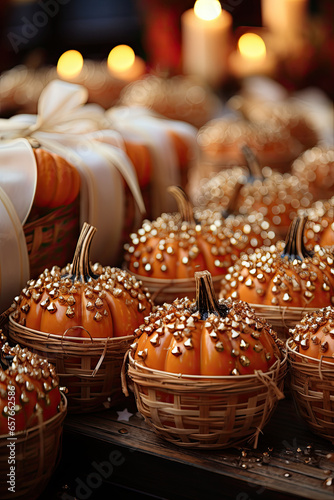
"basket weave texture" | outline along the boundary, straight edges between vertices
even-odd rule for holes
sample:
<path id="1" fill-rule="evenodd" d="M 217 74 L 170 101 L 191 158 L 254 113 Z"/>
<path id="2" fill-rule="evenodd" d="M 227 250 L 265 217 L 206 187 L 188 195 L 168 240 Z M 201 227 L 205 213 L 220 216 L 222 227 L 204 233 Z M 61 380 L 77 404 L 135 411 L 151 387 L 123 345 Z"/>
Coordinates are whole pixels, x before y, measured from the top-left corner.
<path id="1" fill-rule="evenodd" d="M 295 326 L 306 314 L 317 310 L 318 308 L 287 307 L 256 304 L 250 303 L 249 305 L 253 308 L 256 313 L 272 325 L 279 338 L 285 342 L 291 336 L 289 330 Z"/>
<path id="2" fill-rule="evenodd" d="M 121 371 L 124 355 L 135 336 L 118 337 L 101 339 L 94 338 L 90 339 L 70 336 L 70 330 L 62 336 L 46 333 L 27 328 L 18 324 L 10 314 L 8 325 L 8 337 L 11 342 L 18 343 L 46 359 L 55 366 L 61 385 L 68 389 L 68 411 L 72 413 L 94 411 L 120 403 L 124 400 L 121 384 Z"/>
<path id="3" fill-rule="evenodd" d="M 2 479 L 0 483 L 0 498 L 4 500 L 16 498 L 34 500 L 40 496 L 50 479 L 60 460 L 61 454 L 63 423 L 67 410 L 67 399 L 61 392 L 62 400 L 59 413 L 47 421 L 27 430 L 15 434 L 15 442 L 10 435 L 0 435 L 0 476 Z M 9 452 L 8 444 L 11 442 L 15 443 L 15 492 L 8 491 L 7 475 L 10 471 L 8 462 Z"/>
<path id="4" fill-rule="evenodd" d="M 152 300 L 155 304 L 160 305 L 164 303 L 170 303 L 177 298 L 187 297 L 192 300 L 196 295 L 196 289 L 195 278 L 179 279 L 165 279 L 165 280 L 147 277 L 131 272 L 137 280 L 142 282 L 144 287 L 148 289 L 151 295 Z M 211 277 L 212 279 L 216 293 L 220 292 L 220 283 L 222 276 Z"/>
<path id="5" fill-rule="evenodd" d="M 32 278 L 36 277 L 46 269 L 51 263 L 62 267 L 72 260 L 72 259 L 79 233 L 79 197 L 72 204 L 49 211 L 44 215 L 32 216 L 23 227 L 28 251 L 30 267 L 30 275 Z"/>
<path id="6" fill-rule="evenodd" d="M 283 389 L 288 359 L 277 360 L 271 371 L 264 373 L 259 371 L 253 375 L 241 376 L 224 376 L 216 377 L 188 376 L 164 372 L 144 367 L 132 358 L 130 353 L 127 374 L 131 382 L 131 388 L 135 394 L 138 410 L 159 435 L 170 442 L 185 448 L 225 448 L 246 441 L 253 442 L 253 447 L 257 447 L 259 434 L 271 416 L 279 399 L 284 398 Z M 127 392 L 123 384 L 123 391 Z"/>
<path id="7" fill-rule="evenodd" d="M 326 355 L 319 360 L 294 351 L 291 346 L 292 339 L 288 339 L 286 343 L 290 368 L 290 389 L 301 417 L 308 425 L 313 432 L 334 443 L 334 366 L 332 362 L 326 361 Z"/>

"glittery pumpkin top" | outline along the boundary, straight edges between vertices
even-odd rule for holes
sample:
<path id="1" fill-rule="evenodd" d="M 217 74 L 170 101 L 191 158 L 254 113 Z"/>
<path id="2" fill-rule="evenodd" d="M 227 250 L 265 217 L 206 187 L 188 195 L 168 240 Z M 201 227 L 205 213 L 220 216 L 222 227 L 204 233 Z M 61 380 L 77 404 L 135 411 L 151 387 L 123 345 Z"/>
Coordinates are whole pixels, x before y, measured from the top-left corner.
<path id="1" fill-rule="evenodd" d="M 141 276 L 163 279 L 184 278 L 193 277 L 195 271 L 207 269 L 214 276 L 224 274 L 229 266 L 236 261 L 241 252 L 250 251 L 259 245 L 276 241 L 276 236 L 270 225 L 261 215 L 250 217 L 229 218 L 225 221 L 221 214 L 217 212 L 195 210 L 194 215 L 197 223 L 184 221 L 179 213 L 171 214 L 163 214 L 157 219 L 153 221 L 146 220 L 137 232 L 131 235 L 131 243 L 125 245 L 125 261 L 129 270 Z"/>
<path id="2" fill-rule="evenodd" d="M 303 108 L 292 99 L 286 99 L 279 101 L 267 101 L 248 95 L 235 95 L 228 101 L 227 106 L 231 107 L 236 111 L 242 114 L 242 116 L 250 122 L 262 126 L 278 127 L 288 133 L 302 144 L 304 150 L 317 145 L 319 138 L 315 126 L 309 116 L 304 112 Z"/>
<path id="3" fill-rule="evenodd" d="M 62 270 L 55 265 L 51 270 L 46 269 L 36 280 L 29 280 L 19 296 L 15 300 L 17 308 L 12 317 L 21 325 L 43 331 L 62 335 L 66 329 L 75 327 L 79 325 L 85 327 L 92 336 L 110 337 L 128 335 L 132 334 L 131 328 L 139 326 L 145 314 L 150 312 L 153 306 L 148 290 L 136 278 L 126 271 L 117 268 L 103 267 L 99 263 L 91 267 L 96 277 L 84 283 L 78 279 L 71 279 L 67 276 L 70 266 Z M 67 335 L 77 335 L 74 328 Z M 96 330 L 97 334 L 92 333 Z"/>
<path id="4" fill-rule="evenodd" d="M 292 336 L 291 348 L 295 351 L 314 358 L 319 359 L 323 356 L 325 356 L 324 360 L 334 362 L 334 309 L 331 305 L 313 312 L 306 314 L 300 322 L 292 329 L 290 329 L 290 333 Z"/>
<path id="5" fill-rule="evenodd" d="M 132 346 L 132 356 L 140 363 L 151 368 L 185 374 L 212 375 L 238 375 L 254 373 L 258 368 L 266 372 L 280 356 L 280 348 L 282 344 L 268 323 L 256 315 L 249 305 L 240 301 L 224 300 L 218 301 L 218 306 L 225 307 L 228 311 L 221 316 L 211 313 L 203 320 L 195 302 L 183 297 L 170 303 L 157 307 L 156 311 L 145 318 L 145 322 L 134 332 L 139 338 Z"/>
<path id="6" fill-rule="evenodd" d="M 242 165 L 244 159 L 240 153 L 240 148 L 243 144 L 247 144 L 256 154 L 261 160 L 268 159 L 268 154 L 274 162 L 276 156 L 277 162 L 280 157 L 289 157 L 293 159 L 300 153 L 300 146 L 296 144 L 290 133 L 286 130 L 275 123 L 260 124 L 252 123 L 241 118 L 233 117 L 215 119 L 208 122 L 200 129 L 197 138 L 199 146 L 205 158 L 217 161 L 227 159 L 232 156 Z"/>
<path id="7" fill-rule="evenodd" d="M 44 359 L 26 348 L 22 348 L 18 345 L 12 347 L 6 342 L 1 346 L 0 385 L 0 435 L 7 434 L 12 427 L 10 423 L 15 421 L 15 428 L 13 432 L 19 432 L 39 424 L 41 420 L 45 421 L 57 414 L 61 406 L 61 395 L 59 391 L 59 381 L 54 366 Z M 1 336 L 2 341 L 6 340 Z"/>
<path id="8" fill-rule="evenodd" d="M 279 250 L 275 247 L 257 249 L 253 254 L 249 255 L 244 254 L 221 280 L 221 297 L 230 297 L 247 301 L 252 304 L 260 304 L 289 307 L 321 307 L 325 304 L 334 304 L 334 253 L 330 251 L 316 246 L 313 257 L 307 257 L 303 260 L 296 259 L 290 260 L 286 257 L 281 257 L 283 245 Z"/>
<path id="9" fill-rule="evenodd" d="M 237 201 L 237 208 L 241 214 L 246 214 L 258 211 L 276 228 L 276 232 L 282 236 L 280 237 L 285 237 L 287 229 L 291 221 L 296 215 L 298 210 L 310 207 L 313 199 L 308 187 L 308 183 L 302 182 L 296 177 L 289 174 L 281 174 L 267 167 L 262 168 L 263 179 L 245 179 L 244 172 L 239 168 L 235 170 L 234 186 L 239 181 L 245 182 L 243 186 L 240 190 L 239 197 Z M 196 196 L 196 199 L 201 202 L 201 206 L 212 207 L 216 207 L 220 205 L 225 208 L 234 190 L 230 190 L 226 187 L 233 182 L 229 177 L 233 174 L 234 169 L 230 169 L 229 173 L 223 170 L 206 182 L 201 185 L 199 191 Z"/>

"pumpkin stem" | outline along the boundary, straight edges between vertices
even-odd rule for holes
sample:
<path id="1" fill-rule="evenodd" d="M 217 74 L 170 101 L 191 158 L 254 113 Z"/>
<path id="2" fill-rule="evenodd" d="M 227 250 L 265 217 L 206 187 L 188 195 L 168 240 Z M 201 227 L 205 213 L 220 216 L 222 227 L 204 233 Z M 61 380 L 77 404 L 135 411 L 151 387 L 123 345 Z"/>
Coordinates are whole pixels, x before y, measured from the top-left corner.
<path id="1" fill-rule="evenodd" d="M 95 227 L 87 223 L 84 223 L 81 232 L 79 236 L 71 266 L 71 274 L 67 276 L 73 280 L 77 280 L 87 282 L 98 277 L 98 275 L 95 275 L 91 269 L 89 256 L 90 254 L 90 248 L 93 237 L 97 230 Z"/>
<path id="2" fill-rule="evenodd" d="M 260 164 L 257 158 L 254 153 L 248 145 L 244 144 L 240 148 L 246 160 L 247 165 L 246 165 L 249 171 L 249 178 L 250 180 L 259 179 L 263 180 L 263 176 Z"/>
<path id="3" fill-rule="evenodd" d="M 169 186 L 167 189 L 168 192 L 173 195 L 177 203 L 178 207 L 178 211 L 180 214 L 183 221 L 190 223 L 195 223 L 193 211 L 193 207 L 186 193 L 181 187 L 177 186 Z"/>
<path id="4" fill-rule="evenodd" d="M 244 185 L 243 181 L 238 180 L 235 185 L 234 190 L 231 196 L 227 206 L 223 211 L 222 209 L 222 217 L 225 219 L 231 215 L 238 213 L 238 202 L 241 190 Z"/>
<path id="5" fill-rule="evenodd" d="M 290 225 L 286 238 L 284 252 L 282 253 L 282 257 L 286 257 L 291 260 L 297 259 L 301 261 L 308 257 L 312 257 L 313 253 L 312 251 L 307 250 L 304 244 L 304 230 L 307 220 L 307 216 L 299 216 L 294 218 Z"/>
<path id="6" fill-rule="evenodd" d="M 196 308 L 200 315 L 202 320 L 206 320 L 212 313 L 219 317 L 226 317 L 229 310 L 226 305 L 219 303 L 216 296 L 210 271 L 203 271 L 195 272 L 196 292 Z"/>

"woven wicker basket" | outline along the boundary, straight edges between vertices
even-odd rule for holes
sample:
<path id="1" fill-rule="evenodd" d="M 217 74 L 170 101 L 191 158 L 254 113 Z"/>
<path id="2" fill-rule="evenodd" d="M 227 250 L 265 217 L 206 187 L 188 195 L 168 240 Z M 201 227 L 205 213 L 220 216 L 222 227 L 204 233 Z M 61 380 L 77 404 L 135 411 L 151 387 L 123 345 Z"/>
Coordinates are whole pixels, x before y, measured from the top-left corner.
<path id="1" fill-rule="evenodd" d="M 306 314 L 317 310 L 318 308 L 285 307 L 278 306 L 262 305 L 250 303 L 249 305 L 254 309 L 256 313 L 272 325 L 279 338 L 285 342 L 290 336 L 289 329 L 293 328 L 303 317 Z"/>
<path id="2" fill-rule="evenodd" d="M 59 413 L 47 421 L 27 430 L 16 433 L 15 436 L 3 435 L 0 436 L 0 475 L 2 479 L 0 483 L 0 499 L 17 499 L 15 498 L 34 500 L 38 498 L 44 490 L 59 462 L 61 455 L 61 451 L 63 424 L 67 409 L 67 399 L 61 392 L 62 402 Z M 9 453 L 8 443 L 15 442 L 15 492 L 9 491 L 7 480 L 9 480 L 10 464 L 8 463 Z"/>
<path id="3" fill-rule="evenodd" d="M 158 305 L 165 303 L 171 303 L 174 299 L 179 298 L 187 297 L 190 299 L 194 299 L 196 295 L 196 289 L 195 278 L 164 280 L 146 277 L 131 272 L 135 277 L 138 280 L 142 281 L 144 287 L 145 287 L 149 290 L 153 302 Z M 212 278 L 215 290 L 218 293 L 220 289 L 220 282 L 222 278 L 220 275 Z"/>
<path id="4" fill-rule="evenodd" d="M 286 344 L 290 369 L 290 389 L 300 414 L 313 432 L 334 443 L 334 366 L 332 362 L 326 361 L 326 356 L 323 356 L 320 361 L 292 350 L 292 339 L 288 339 Z"/>
<path id="5" fill-rule="evenodd" d="M 40 355 L 54 365 L 60 380 L 60 385 L 68 388 L 68 412 L 90 412 L 117 404 L 124 400 L 121 385 L 121 369 L 124 356 L 134 337 L 133 335 L 122 337 L 91 339 L 75 337 L 70 337 L 70 331 L 65 332 L 63 337 L 34 330 L 19 325 L 10 314 L 8 326 L 8 337 L 10 342 L 17 343 Z"/>
<path id="6" fill-rule="evenodd" d="M 32 278 L 36 277 L 46 269 L 51 263 L 62 267 L 71 261 L 76 245 L 79 233 L 79 197 L 72 204 L 49 211 L 44 215 L 38 214 L 34 216 L 33 212 L 23 228 L 26 240 L 30 265 L 30 275 Z"/>
<path id="7" fill-rule="evenodd" d="M 281 361 L 277 360 L 272 369 L 268 373 L 258 372 L 254 375 L 240 376 L 221 376 L 213 377 L 189 376 L 164 372 L 143 367 L 129 355 L 129 364 L 127 373 L 136 399 L 138 410 L 161 437 L 175 444 L 185 448 L 226 448 L 246 441 L 253 442 L 253 447 L 257 447 L 259 434 L 270 418 L 279 399 L 283 398 L 284 379 L 287 367 L 287 356 Z M 123 390 L 127 395 L 127 389 L 123 372 Z"/>

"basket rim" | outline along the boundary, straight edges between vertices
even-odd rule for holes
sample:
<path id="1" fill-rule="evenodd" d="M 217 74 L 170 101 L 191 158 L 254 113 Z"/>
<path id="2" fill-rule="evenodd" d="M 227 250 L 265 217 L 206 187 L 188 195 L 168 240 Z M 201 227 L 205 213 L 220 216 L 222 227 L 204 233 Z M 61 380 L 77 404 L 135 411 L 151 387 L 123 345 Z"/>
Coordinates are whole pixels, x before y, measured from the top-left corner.
<path id="1" fill-rule="evenodd" d="M 248 380 L 257 379 L 257 373 L 262 373 L 269 376 L 274 374 L 282 367 L 286 365 L 287 361 L 287 351 L 282 350 L 283 356 L 281 361 L 279 364 L 279 359 L 276 360 L 269 371 L 263 372 L 260 370 L 256 370 L 253 374 L 245 375 L 222 375 L 218 376 L 210 375 L 191 375 L 179 373 L 174 373 L 151 368 L 141 365 L 138 361 L 134 360 L 130 351 L 128 354 L 130 364 L 138 370 L 139 368 L 146 372 L 145 376 L 154 375 L 164 376 L 171 379 L 176 380 L 182 380 L 207 381 L 233 381 L 240 380 L 244 381 Z"/>
<path id="2" fill-rule="evenodd" d="M 61 390 L 59 390 L 61 397 L 63 403 L 59 412 L 49 419 L 38 424 L 36 426 L 25 429 L 16 433 L 12 436 L 8 434 L 0 434 L 0 441 L 7 439 L 17 439 L 28 436 L 29 434 L 40 430 L 41 427 L 45 427 L 53 423 L 59 419 L 61 421 L 66 415 L 68 406 L 68 402 L 64 392 Z"/>
<path id="3" fill-rule="evenodd" d="M 17 323 L 13 317 L 15 310 L 9 316 L 9 322 L 19 329 L 28 331 L 46 340 L 52 340 L 61 342 L 69 342 L 74 343 L 77 347 L 78 343 L 80 343 L 88 345 L 89 343 L 98 344 L 100 343 L 104 345 L 107 343 L 113 344 L 114 343 L 118 343 L 119 341 L 128 340 L 135 337 L 134 334 L 118 337 L 89 337 L 91 338 L 83 337 L 73 337 L 65 335 L 66 331 L 61 335 L 54 334 L 32 329 Z M 71 328 L 82 327 L 82 325 L 76 325 Z"/>
<path id="4" fill-rule="evenodd" d="M 276 312 L 279 311 L 283 313 L 289 312 L 289 311 L 297 313 L 299 312 L 304 313 L 305 311 L 305 314 L 319 310 L 319 307 L 312 308 L 304 307 L 295 307 L 283 306 L 279 305 L 277 306 L 265 304 L 257 304 L 249 302 L 249 306 L 254 308 L 272 310 Z"/>
<path id="5" fill-rule="evenodd" d="M 154 284 L 159 285 L 184 285 L 188 284 L 191 285 L 191 290 L 195 285 L 195 277 L 183 278 L 171 278 L 169 279 L 153 278 L 141 275 L 129 270 L 128 266 L 124 266 L 124 269 L 132 274 L 136 279 L 146 283 Z M 215 282 L 220 281 L 224 276 L 224 274 L 221 274 L 217 276 L 212 276 L 212 280 Z"/>
<path id="6" fill-rule="evenodd" d="M 325 360 L 325 356 L 324 356 L 320 359 L 311 357 L 299 352 L 294 351 L 290 345 L 289 344 L 293 342 L 293 337 L 290 337 L 286 342 L 286 351 L 288 355 L 288 356 L 292 354 L 296 355 L 305 360 L 311 361 L 315 363 L 313 364 L 319 365 L 321 362 L 321 365 L 325 364 L 328 368 L 332 368 L 333 370 L 333 363 Z"/>

